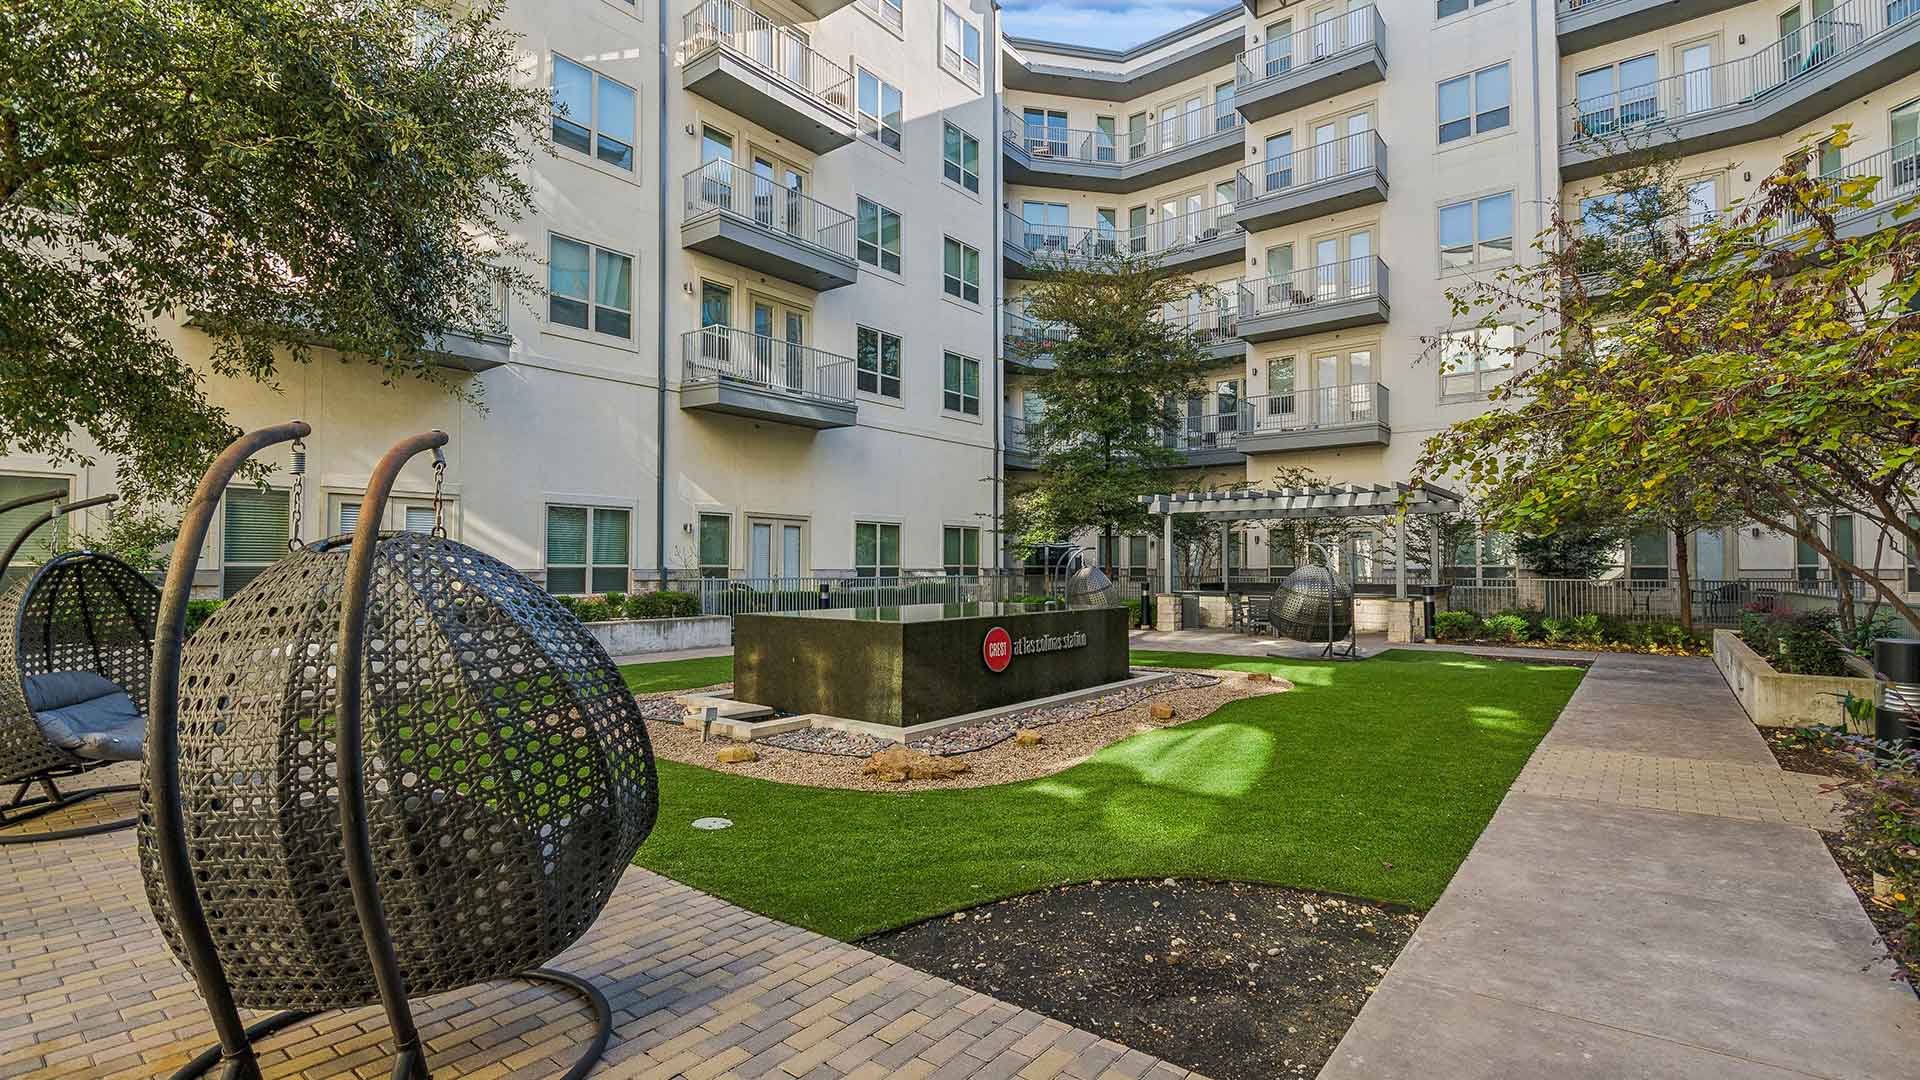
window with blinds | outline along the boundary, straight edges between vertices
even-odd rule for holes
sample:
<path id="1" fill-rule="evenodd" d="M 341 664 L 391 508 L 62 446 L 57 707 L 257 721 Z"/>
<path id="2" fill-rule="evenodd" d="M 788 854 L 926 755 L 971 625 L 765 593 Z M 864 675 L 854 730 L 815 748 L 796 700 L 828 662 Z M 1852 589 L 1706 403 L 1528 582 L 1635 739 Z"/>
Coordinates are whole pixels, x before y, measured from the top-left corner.
<path id="1" fill-rule="evenodd" d="M 547 544 L 546 587 L 550 593 L 574 595 L 626 591 L 631 580 L 631 548 L 630 511 L 618 508 L 566 506 L 549 506 L 547 512 Z M 431 528 L 431 512 L 429 507 L 426 528 Z"/>
<path id="2" fill-rule="evenodd" d="M 65 547 L 67 540 L 66 524 L 63 518 L 46 527 L 24 546 L 16 556 L 5 580 L 24 571 L 25 567 L 41 563 Z M 70 482 L 65 478 L 0 474 L 0 503 L 57 489 L 71 493 Z M 36 518 L 50 509 L 52 504 L 39 503 L 0 515 L 0 549 L 10 543 L 17 534 Z"/>
<path id="3" fill-rule="evenodd" d="M 231 597 L 267 567 L 287 554 L 291 532 L 289 492 L 254 488 L 231 488 L 225 495 L 222 540 L 222 597 Z"/>

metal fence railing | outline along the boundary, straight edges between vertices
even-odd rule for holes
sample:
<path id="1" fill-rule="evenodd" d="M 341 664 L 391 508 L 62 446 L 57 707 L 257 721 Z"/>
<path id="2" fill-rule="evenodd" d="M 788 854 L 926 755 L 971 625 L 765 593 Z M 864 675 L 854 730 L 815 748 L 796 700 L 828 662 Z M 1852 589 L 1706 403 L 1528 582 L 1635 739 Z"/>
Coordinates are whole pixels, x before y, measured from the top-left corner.
<path id="1" fill-rule="evenodd" d="M 808 39 L 733 0 L 704 0 L 683 16 L 682 56 L 687 62 L 714 48 L 725 48 L 746 59 L 767 76 L 789 86 L 815 102 L 845 115 L 851 124 L 853 115 L 853 78 L 849 71 L 812 49 Z"/>
<path id="2" fill-rule="evenodd" d="M 1064 266 L 1110 258 L 1124 251 L 1133 255 L 1162 256 L 1223 237 L 1241 235 L 1241 229 L 1233 220 L 1235 209 L 1231 204 L 1220 204 L 1158 219 L 1141 228 L 1075 226 L 1026 221 L 1014 210 L 1005 211 L 1005 241 L 1023 252 L 1029 260 Z"/>
<path id="3" fill-rule="evenodd" d="M 1563 146 L 1626 135 L 1682 120 L 1747 106 L 1781 94 L 1825 65 L 1859 51 L 1882 34 L 1920 16 L 1920 2 L 1908 0 L 1846 0 L 1752 54 L 1662 78 L 1577 96 L 1562 112 L 1561 135 Z"/>
<path id="4" fill-rule="evenodd" d="M 778 577 L 704 577 L 676 582 L 674 586 L 699 596 L 703 614 L 724 616 L 826 610 L 899 607 L 917 604 L 961 604 L 1009 601 L 1026 597 L 1064 597 L 1066 575 L 1034 575 L 1020 571 L 984 571 L 950 574 L 941 572 L 907 573 L 882 577 L 849 574 Z M 1122 600 L 1139 600 L 1145 587 L 1144 579 L 1114 582 Z"/>
<path id="5" fill-rule="evenodd" d="M 1236 93 L 1244 95 L 1249 89 L 1289 74 L 1295 70 L 1362 47 L 1369 47 L 1385 39 L 1384 22 L 1375 6 L 1369 5 L 1336 14 L 1288 35 L 1269 39 L 1259 47 L 1240 54 L 1236 61 Z"/>
<path id="6" fill-rule="evenodd" d="M 1885 210 L 1899 202 L 1920 196 L 1920 140 L 1909 140 L 1885 151 L 1842 165 L 1836 171 L 1818 177 L 1821 183 L 1835 187 L 1860 184 L 1867 186 L 1863 194 L 1871 205 L 1834 207 L 1838 223 L 1843 224 L 1856 218 Z M 1806 226 L 1810 220 L 1805 216 L 1788 213 L 1770 229 L 1764 240 L 1771 245 L 1778 245 Z"/>
<path id="7" fill-rule="evenodd" d="M 1132 131 L 1071 129 L 1065 126 L 1064 114 L 1041 109 L 1028 111 L 1004 110 L 1002 139 L 1037 163 L 1048 161 L 1065 161 L 1082 165 L 1111 166 L 1116 170 L 1127 164 L 1146 161 L 1239 128 L 1243 122 L 1230 95 L 1208 103 L 1203 98 L 1173 115 Z"/>
<path id="8" fill-rule="evenodd" d="M 742 219 L 763 230 L 816 247 L 847 259 L 853 259 L 854 217 L 780 183 L 776 179 L 723 160 L 713 160 L 684 175 L 685 218 L 689 222 L 716 212 Z"/>
<path id="9" fill-rule="evenodd" d="M 683 334 L 683 383 L 691 385 L 720 381 L 741 384 L 791 397 L 819 400 L 835 404 L 854 403 L 855 360 L 768 336 L 722 326 L 711 326 Z"/>
<path id="10" fill-rule="evenodd" d="M 1315 185 L 1351 176 L 1377 171 L 1383 178 L 1387 170 L 1386 145 L 1377 132 L 1370 130 L 1336 138 L 1288 154 L 1248 165 L 1236 174 L 1236 204 L 1243 206 L 1256 200 L 1288 192 L 1306 190 Z"/>
<path id="11" fill-rule="evenodd" d="M 1661 622 L 1678 620 L 1680 605 L 1679 582 L 1669 578 L 1637 579 L 1624 577 L 1600 580 L 1524 578 L 1502 583 L 1453 584 L 1448 607 L 1484 616 L 1507 610 L 1534 609 L 1548 617 L 1563 618 L 1593 614 L 1629 622 Z M 1699 627 L 1738 627 L 1744 607 L 1789 593 L 1839 596 L 1831 578 L 1782 574 L 1724 579 L 1697 579 L 1691 582 L 1693 621 Z M 1864 599 L 1869 590 L 1855 582 L 1855 595 Z"/>

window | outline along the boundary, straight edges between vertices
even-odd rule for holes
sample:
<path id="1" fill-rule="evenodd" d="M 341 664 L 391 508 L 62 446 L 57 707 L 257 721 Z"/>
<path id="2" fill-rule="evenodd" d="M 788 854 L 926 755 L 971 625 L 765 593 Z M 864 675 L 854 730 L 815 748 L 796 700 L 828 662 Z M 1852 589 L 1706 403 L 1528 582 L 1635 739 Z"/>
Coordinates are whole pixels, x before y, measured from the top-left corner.
<path id="1" fill-rule="evenodd" d="M 1493 0 L 1437 0 L 1437 18 L 1444 19 L 1465 12 L 1471 7 L 1485 6 Z"/>
<path id="2" fill-rule="evenodd" d="M 556 54 L 553 58 L 552 94 L 553 100 L 552 136 L 555 143 L 630 172 L 634 170 L 633 149 L 635 142 L 636 100 L 635 90 Z"/>
<path id="3" fill-rule="evenodd" d="M 857 373 L 857 386 L 860 391 L 897 399 L 901 398 L 901 338 L 866 326 L 857 327 L 856 369 Z"/>
<path id="4" fill-rule="evenodd" d="M 630 585 L 630 510 L 618 508 L 555 505 L 546 507 L 546 588 L 549 593 L 573 595 L 626 591 Z"/>
<path id="5" fill-rule="evenodd" d="M 1443 572 L 1445 581 L 1475 583 L 1510 581 L 1515 577 L 1515 558 L 1512 540 L 1509 535 L 1495 532 L 1482 533 L 1472 525 L 1446 528 L 1443 534 L 1448 560 Z"/>
<path id="6" fill-rule="evenodd" d="M 979 143 L 977 139 L 951 123 L 945 123 L 944 128 L 943 166 L 945 178 L 971 192 L 978 193 L 980 189 L 979 166 Z"/>
<path id="7" fill-rule="evenodd" d="M 1653 529 L 1635 533 L 1630 539 L 1628 545 L 1628 576 L 1630 581 L 1664 583 L 1670 578 L 1667 533 L 1661 530 Z"/>
<path id="8" fill-rule="evenodd" d="M 947 236 L 943 241 L 944 261 L 943 285 L 946 293 L 970 303 L 978 303 L 980 294 L 980 255 L 978 250 Z"/>
<path id="9" fill-rule="evenodd" d="M 980 360 L 948 351 L 944 355 L 944 385 L 943 404 L 945 409 L 978 417 L 980 411 L 979 389 L 980 379 Z"/>
<path id="10" fill-rule="evenodd" d="M 1128 116 L 1128 160 L 1136 160 L 1148 154 L 1148 136 L 1147 117 L 1145 113 L 1135 113 Z"/>
<path id="11" fill-rule="evenodd" d="M 549 322 L 627 339 L 632 335 L 632 257 L 557 235 L 550 237 L 549 262 Z"/>
<path id="12" fill-rule="evenodd" d="M 902 145 L 902 124 L 903 104 L 900 90 L 861 67 L 858 72 L 858 109 L 862 133 L 890 149 L 899 150 Z"/>
<path id="13" fill-rule="evenodd" d="M 1511 192 L 1440 207 L 1439 215 L 1440 261 L 1443 269 L 1456 269 L 1508 259 L 1513 256 L 1513 198 Z"/>
<path id="14" fill-rule="evenodd" d="M 1068 115 L 1063 111 L 1034 108 L 1023 109 L 1022 119 L 1025 144 L 1030 156 L 1064 158 L 1068 153 Z"/>
<path id="15" fill-rule="evenodd" d="M 727 514 L 699 514 L 698 533 L 698 555 L 700 575 L 704 578 L 727 578 L 730 573 L 730 554 L 731 550 L 730 533 L 731 519 Z"/>
<path id="16" fill-rule="evenodd" d="M 981 70 L 981 31 L 952 8 L 942 5 L 941 65 L 971 86 L 979 86 Z"/>
<path id="17" fill-rule="evenodd" d="M 1112 163 L 1117 161 L 1118 143 L 1117 117 L 1104 115 L 1095 117 L 1094 142 L 1094 160 L 1104 163 Z"/>
<path id="18" fill-rule="evenodd" d="M 864 7 L 885 25 L 897 32 L 901 31 L 903 24 L 903 0 L 860 0 Z"/>
<path id="19" fill-rule="evenodd" d="M 900 525 L 856 521 L 854 562 L 857 577 L 898 577 L 900 573 Z"/>
<path id="20" fill-rule="evenodd" d="M 1148 209 L 1145 205 L 1129 208 L 1128 221 L 1129 250 L 1132 254 L 1144 254 L 1148 249 Z"/>
<path id="21" fill-rule="evenodd" d="M 1646 54 L 1611 65 L 1577 73 L 1575 83 L 1575 106 L 1577 110 L 1577 129 L 1580 134 L 1591 137 L 1610 135 L 1656 118 L 1658 96 L 1653 88 L 1659 72 L 1656 54 Z M 1689 75 L 1686 89 L 1692 94 L 1711 93 L 1712 79 Z"/>
<path id="22" fill-rule="evenodd" d="M 860 196 L 857 200 L 857 238 L 856 251 L 858 260 L 897 274 L 901 269 L 901 227 L 900 216 L 897 212 Z"/>
<path id="23" fill-rule="evenodd" d="M 42 563 L 67 546 L 66 531 L 67 517 L 63 515 L 34 535 L 16 556 L 16 565 Z M 63 491 L 63 498 L 70 497 L 71 485 L 65 477 L 12 475 L 0 475 L 0 503 L 55 490 Z M 48 509 L 50 504 L 38 503 L 0 514 L 0 544 L 8 542 Z"/>
<path id="24" fill-rule="evenodd" d="M 234 487 L 226 492 L 223 513 L 222 551 L 222 597 L 231 597 L 273 563 L 286 556 L 291 535 L 290 496 L 286 490 L 271 490 L 254 487 Z"/>
<path id="25" fill-rule="evenodd" d="M 1442 82 L 1438 88 L 1439 140 L 1441 144 L 1508 126 L 1510 122 L 1510 73 L 1508 64 L 1502 63 L 1471 74 Z"/>
<path id="26" fill-rule="evenodd" d="M 980 571 L 979 550 L 980 530 L 976 527 L 957 527 L 949 526 L 943 528 L 943 550 L 944 572 L 949 575 L 967 575 L 976 574 Z"/>
<path id="27" fill-rule="evenodd" d="M 1844 559 L 1853 561 L 1855 548 L 1854 537 L 1854 520 L 1852 514 L 1834 514 L 1829 517 L 1825 531 L 1825 545 Z M 1827 559 L 1805 540 L 1796 538 L 1796 579 L 1805 584 L 1816 584 L 1829 570 Z M 1818 529 L 1820 525 L 1816 521 L 1813 528 Z"/>
<path id="28" fill-rule="evenodd" d="M 1484 396 L 1511 376 L 1515 361 L 1514 351 L 1516 332 L 1512 325 L 1447 331 L 1440 334 L 1441 374 L 1441 390 L 1443 397 Z"/>

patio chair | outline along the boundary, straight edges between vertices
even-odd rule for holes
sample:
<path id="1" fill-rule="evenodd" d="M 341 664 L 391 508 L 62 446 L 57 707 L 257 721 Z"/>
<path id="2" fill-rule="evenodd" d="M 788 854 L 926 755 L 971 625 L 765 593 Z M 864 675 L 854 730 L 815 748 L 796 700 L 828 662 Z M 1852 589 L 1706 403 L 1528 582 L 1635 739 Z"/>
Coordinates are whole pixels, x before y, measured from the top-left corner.
<path id="1" fill-rule="evenodd" d="M 208 523 L 231 476 L 255 450 L 307 434 L 298 422 L 242 436 L 207 472 L 189 509 L 161 598 L 139 850 L 150 903 L 166 942 L 195 978 L 221 1041 L 174 1075 L 258 1078 L 253 1041 L 319 1011 L 383 1004 L 397 1050 L 394 1078 L 425 1080 L 429 1071 L 407 999 L 509 977 L 555 983 L 586 999 L 599 1023 L 567 1077 L 584 1077 L 604 1050 L 611 1032 L 610 1007 L 590 982 L 539 967 L 583 935 L 602 909 L 656 818 L 657 786 L 653 756 L 637 706 L 607 654 L 578 621 L 538 585 L 493 557 L 432 532 L 376 533 L 391 487 L 407 459 L 448 441 L 439 431 L 401 441 L 379 461 L 365 494 L 357 532 L 294 550 L 239 591 L 183 645 L 186 599 Z M 239 1009 L 285 1010 L 246 1029 Z"/>
<path id="2" fill-rule="evenodd" d="M 0 783 L 19 787 L 0 812 L 0 828 L 8 828 L 101 795 L 134 791 L 137 784 L 108 785 L 65 792 L 56 783 L 103 767 L 140 758 L 145 727 L 144 706 L 159 593 L 152 584 L 124 562 L 94 551 L 69 551 L 53 556 L 0 593 L 0 707 Z M 0 505 L 0 513 L 46 501 L 57 505 L 27 524 L 0 557 L 0 567 L 6 567 L 33 534 L 68 513 L 114 501 L 117 495 L 59 504 L 66 492 L 56 490 Z M 58 830 L 0 835 L 0 845 L 61 840 L 131 827 L 134 817 Z M 44 794 L 29 796 L 36 785 Z"/>

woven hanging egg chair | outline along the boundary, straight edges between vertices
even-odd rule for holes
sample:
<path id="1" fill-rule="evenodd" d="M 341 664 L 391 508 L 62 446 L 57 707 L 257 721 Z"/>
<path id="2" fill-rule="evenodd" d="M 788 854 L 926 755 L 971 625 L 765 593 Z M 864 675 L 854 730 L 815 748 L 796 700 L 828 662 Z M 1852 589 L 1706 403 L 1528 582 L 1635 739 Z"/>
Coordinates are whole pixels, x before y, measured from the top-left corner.
<path id="1" fill-rule="evenodd" d="M 12 826 L 104 794 L 136 790 L 136 785 L 120 784 L 63 792 L 56 781 L 112 764 L 140 759 L 145 727 L 144 710 L 159 592 L 152 583 L 121 560 L 93 551 L 68 551 L 49 558 L 0 592 L 0 784 L 19 786 L 16 795 L 0 807 L 0 828 Z M 61 504 L 65 490 L 55 490 L 1 504 L 0 513 L 50 501 L 57 505 L 26 524 L 0 557 L 0 567 L 6 567 L 33 534 L 68 513 L 113 502 L 117 495 Z M 94 834 L 133 826 L 134 817 L 59 830 L 0 835 L 0 844 L 32 843 Z M 43 788 L 42 796 L 26 796 L 35 784 Z"/>
<path id="2" fill-rule="evenodd" d="M 251 1042 L 273 1027 L 238 1034 L 237 1008 L 281 1010 L 280 1026 L 322 1010 L 384 1003 L 400 1050 L 396 1078 L 428 1075 L 405 999 L 515 976 L 559 982 L 587 996 L 602 1021 L 599 1037 L 567 1076 L 583 1076 L 604 1048 L 611 1021 L 603 998 L 578 978 L 536 968 L 580 938 L 599 914 L 656 817 L 657 789 L 653 758 L 638 708 L 604 649 L 550 594 L 511 567 L 434 531 L 340 536 L 297 551 L 265 570 L 217 611 L 179 651 L 177 668 L 155 675 L 155 731 L 140 852 L 150 900 L 164 937 L 194 975 L 214 1012 L 223 1043 L 176 1075 L 198 1075 L 224 1058 L 232 1076 L 251 1076 Z M 360 509 L 366 530 L 380 522 L 387 492 L 408 457 L 447 441 L 436 432 L 403 442 L 381 462 Z M 175 591 L 187 581 L 176 560 L 161 625 L 173 627 Z M 201 493 L 215 503 L 228 478 L 210 473 Z"/>
<path id="3" fill-rule="evenodd" d="M 1323 562 L 1299 567 L 1292 571 L 1276 589 L 1269 610 L 1268 618 L 1276 635 L 1310 643 L 1328 643 L 1330 653 L 1333 643 L 1351 637 L 1354 620 L 1354 594 L 1351 585 L 1338 577 L 1323 552 Z"/>

